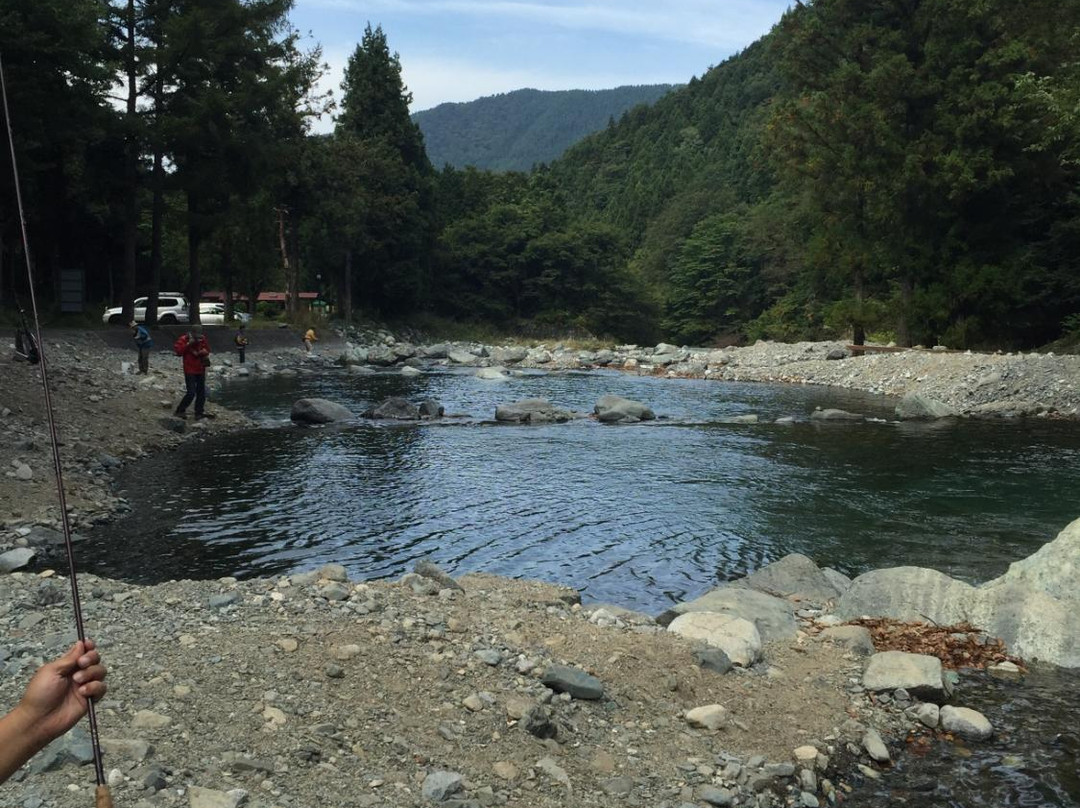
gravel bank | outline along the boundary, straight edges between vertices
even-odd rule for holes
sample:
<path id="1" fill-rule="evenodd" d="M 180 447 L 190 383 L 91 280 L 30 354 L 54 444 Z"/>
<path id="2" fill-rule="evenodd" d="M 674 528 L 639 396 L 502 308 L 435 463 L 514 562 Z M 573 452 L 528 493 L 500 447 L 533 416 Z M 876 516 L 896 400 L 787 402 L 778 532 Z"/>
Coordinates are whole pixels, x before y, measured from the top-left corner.
<path id="1" fill-rule="evenodd" d="M 764 666 L 722 674 L 700 665 L 689 642 L 665 631 L 645 616 L 576 605 L 575 592 L 548 585 L 477 575 L 463 577 L 458 590 L 412 574 L 398 583 L 349 583 L 342 568 L 332 567 L 279 580 L 174 582 L 143 588 L 86 576 L 86 617 L 110 664 L 110 694 L 99 713 L 116 804 L 142 806 L 419 806 L 424 805 L 617 806 L 784 805 L 813 794 L 824 803 L 882 771 L 857 746 L 872 723 L 889 739 L 906 723 L 869 702 L 857 685 L 863 661 L 805 632 L 793 640 L 768 647 Z M 71 640 L 65 582 L 58 577 L 16 573 L 0 578 L 0 665 L 0 707 L 12 704 L 38 662 L 55 654 Z M 1 806 L 80 806 L 92 799 L 86 737 L 78 729 L 42 753 L 0 792 Z M 574 698 L 540 682 L 556 664 L 592 674 L 603 688 L 601 698 Z M 691 724 L 689 709 L 721 704 L 714 728 Z M 431 796 L 439 782 L 451 784 L 442 801 Z"/>

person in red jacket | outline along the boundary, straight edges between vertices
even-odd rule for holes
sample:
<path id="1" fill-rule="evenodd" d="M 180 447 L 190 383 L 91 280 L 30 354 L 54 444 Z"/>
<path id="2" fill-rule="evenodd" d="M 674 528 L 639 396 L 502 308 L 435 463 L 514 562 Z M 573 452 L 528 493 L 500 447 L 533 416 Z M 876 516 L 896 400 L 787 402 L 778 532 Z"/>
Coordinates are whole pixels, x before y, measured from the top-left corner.
<path id="1" fill-rule="evenodd" d="M 210 348 L 200 326 L 196 325 L 175 341 L 174 348 L 175 354 L 182 357 L 186 388 L 186 392 L 175 412 L 176 417 L 186 418 L 186 409 L 194 399 L 196 419 L 215 417 L 205 412 L 205 402 L 206 392 L 205 381 L 206 369 L 209 364 Z"/>

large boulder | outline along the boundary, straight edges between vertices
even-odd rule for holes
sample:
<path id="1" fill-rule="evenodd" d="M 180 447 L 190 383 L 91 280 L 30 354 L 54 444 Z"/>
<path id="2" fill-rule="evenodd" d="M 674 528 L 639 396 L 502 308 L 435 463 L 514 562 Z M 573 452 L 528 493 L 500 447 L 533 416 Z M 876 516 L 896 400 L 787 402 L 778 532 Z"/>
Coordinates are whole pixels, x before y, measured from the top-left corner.
<path id="1" fill-rule="evenodd" d="M 795 552 L 765 566 L 748 576 L 732 583 L 772 595 L 823 604 L 839 597 L 842 592 L 834 584 L 832 579 L 809 558 Z"/>
<path id="2" fill-rule="evenodd" d="M 594 411 L 599 421 L 609 423 L 626 421 L 635 422 L 655 419 L 655 413 L 647 406 L 639 402 L 615 395 L 604 395 L 598 399 L 594 407 Z"/>
<path id="3" fill-rule="evenodd" d="M 306 398 L 296 401 L 293 405 L 290 417 L 293 422 L 312 424 L 322 424 L 353 419 L 353 414 L 348 408 L 325 399 L 317 398 Z"/>
<path id="4" fill-rule="evenodd" d="M 572 417 L 569 412 L 555 408 L 548 399 L 527 399 L 510 404 L 498 405 L 495 414 L 495 420 L 503 422 L 536 424 L 538 423 L 566 422 Z"/>
<path id="5" fill-rule="evenodd" d="M 475 366 L 479 364 L 480 359 L 475 355 L 467 351 L 459 349 L 452 349 L 447 352 L 447 357 L 451 363 L 466 366 Z"/>
<path id="6" fill-rule="evenodd" d="M 762 639 L 753 622 L 731 615 L 708 612 L 693 612 L 678 616 L 668 627 L 668 631 L 689 639 L 700 640 L 713 647 L 721 649 L 736 666 L 749 667 L 760 658 L 762 643 Z"/>
<path id="7" fill-rule="evenodd" d="M 753 590 L 732 586 L 725 586 L 713 590 L 692 601 L 677 604 L 667 615 L 674 616 L 702 612 L 722 614 L 747 620 L 755 626 L 764 642 L 771 642 L 794 638 L 797 632 L 792 604 L 786 600 Z M 662 614 L 659 623 L 668 622 Z"/>
<path id="8" fill-rule="evenodd" d="M 385 420 L 420 420 L 420 409 L 402 397 L 392 397 L 386 399 L 376 407 L 370 408 L 363 413 L 363 417 L 372 419 Z"/>
<path id="9" fill-rule="evenodd" d="M 896 416 L 902 420 L 921 419 L 935 419 L 953 417 L 958 414 L 955 408 L 931 397 L 916 393 L 909 393 L 901 399 L 895 409 Z"/>
<path id="10" fill-rule="evenodd" d="M 1003 640 L 1010 652 L 1025 658 L 1080 669 L 1080 643 L 1075 642 L 1080 633 L 1080 590 L 1074 585 L 1080 574 L 1080 519 L 1068 526 L 1052 541 L 1027 558 L 1012 564 L 1005 574 L 976 588 L 934 570 L 908 567 L 873 571 L 857 577 L 838 604 L 837 613 L 840 617 L 879 616 L 907 620 L 931 620 L 942 625 L 966 621 Z"/>
<path id="11" fill-rule="evenodd" d="M 371 364 L 379 366 L 389 366 L 394 364 L 398 361 L 398 357 L 390 347 L 383 345 L 377 345 L 368 350 L 367 361 Z"/>
<path id="12" fill-rule="evenodd" d="M 862 686 L 870 692 L 890 692 L 902 688 L 918 699 L 940 704 L 947 700 L 949 693 L 943 674 L 941 661 L 933 656 L 894 651 L 885 651 L 871 656 L 863 675 Z"/>
<path id="13" fill-rule="evenodd" d="M 475 373 L 477 379 L 491 381 L 506 381 L 509 377 L 505 368 L 501 366 L 492 366 L 478 369 Z"/>
<path id="14" fill-rule="evenodd" d="M 943 625 L 957 623 L 967 619 L 970 601 L 974 588 L 935 570 L 916 567 L 898 567 L 871 571 L 857 577 L 838 602 L 836 614 L 843 619 L 855 619 L 863 616 L 886 617 L 902 620 L 930 620 Z"/>
<path id="15" fill-rule="evenodd" d="M 419 356 L 432 359 L 442 359 L 447 358 L 448 353 L 452 348 L 446 343 L 440 343 L 427 346 L 423 346 L 418 349 Z"/>
<path id="16" fill-rule="evenodd" d="M 494 348 L 491 352 L 491 359 L 501 365 L 514 364 L 524 361 L 528 356 L 528 350 L 520 346 L 513 346 L 509 347 L 500 347 Z"/>

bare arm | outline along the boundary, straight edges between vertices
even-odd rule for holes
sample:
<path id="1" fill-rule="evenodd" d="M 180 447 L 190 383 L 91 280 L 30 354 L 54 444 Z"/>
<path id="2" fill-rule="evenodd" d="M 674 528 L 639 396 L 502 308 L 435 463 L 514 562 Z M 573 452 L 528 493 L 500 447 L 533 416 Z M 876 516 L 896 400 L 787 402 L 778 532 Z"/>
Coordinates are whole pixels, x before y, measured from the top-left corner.
<path id="1" fill-rule="evenodd" d="M 77 643 L 62 657 L 41 667 L 31 680 L 22 699 L 14 709 L 0 720 L 0 783 L 4 782 L 10 775 L 51 741 L 66 732 L 86 714 L 90 700 L 99 698 L 107 692 L 104 680 L 106 672 L 92 640 Z"/>

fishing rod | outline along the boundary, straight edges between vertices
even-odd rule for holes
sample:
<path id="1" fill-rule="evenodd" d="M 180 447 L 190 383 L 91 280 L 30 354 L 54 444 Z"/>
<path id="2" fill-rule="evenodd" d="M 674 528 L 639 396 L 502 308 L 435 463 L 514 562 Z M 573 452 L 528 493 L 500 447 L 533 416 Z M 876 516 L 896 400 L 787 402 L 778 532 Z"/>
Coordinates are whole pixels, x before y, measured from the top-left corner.
<path id="1" fill-rule="evenodd" d="M 85 642 L 86 637 L 78 585 L 70 522 L 67 510 L 57 429 L 48 376 L 48 364 L 46 360 L 45 345 L 41 337 L 40 320 L 37 304 L 32 260 L 17 164 L 14 136 L 9 107 L 2 55 L 0 55 L 0 90 L 10 152 L 22 243 L 25 260 L 34 330 L 33 336 L 37 346 L 47 421 L 49 430 L 60 511 L 60 516 L 69 570 L 69 576 L 77 635 L 80 642 Z M 94 700 L 88 699 L 88 717 L 96 780 L 96 808 L 112 808 L 113 802 L 105 776 Z"/>

